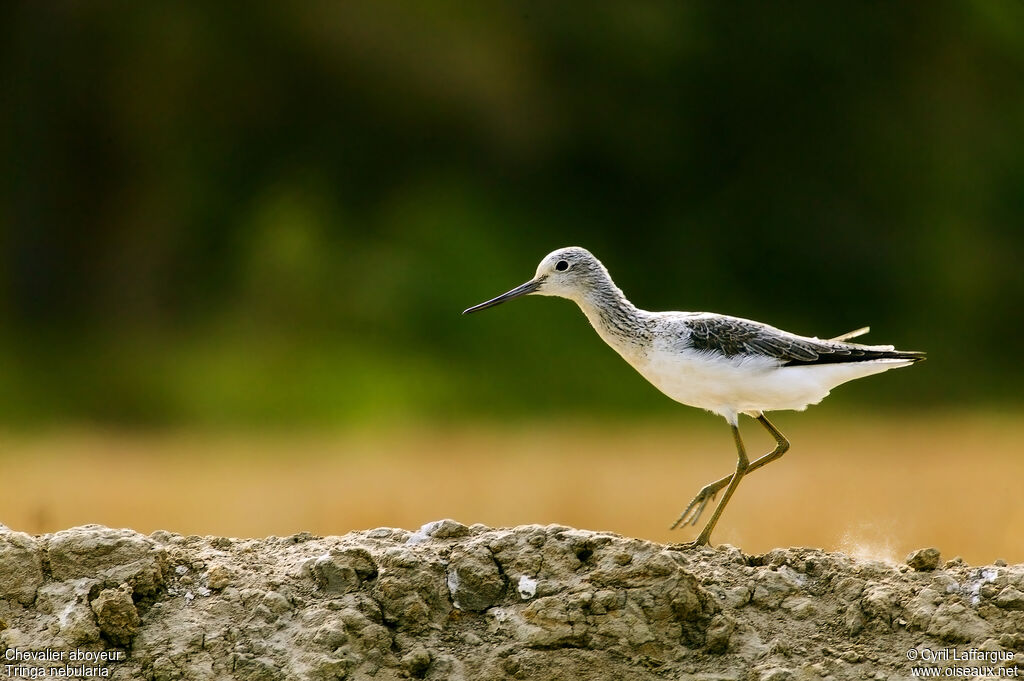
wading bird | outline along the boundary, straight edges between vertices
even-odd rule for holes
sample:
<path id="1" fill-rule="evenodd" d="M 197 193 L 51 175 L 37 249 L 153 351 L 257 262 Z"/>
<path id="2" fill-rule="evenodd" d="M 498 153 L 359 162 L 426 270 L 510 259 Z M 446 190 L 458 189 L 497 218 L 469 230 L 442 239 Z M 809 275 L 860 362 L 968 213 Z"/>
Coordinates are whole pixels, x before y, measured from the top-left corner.
<path id="1" fill-rule="evenodd" d="M 801 410 L 822 400 L 835 387 L 848 381 L 905 366 L 925 358 L 922 352 L 898 351 L 889 345 L 863 345 L 846 341 L 867 332 L 867 327 L 827 340 L 796 335 L 753 320 L 702 312 L 650 312 L 636 308 L 614 284 L 605 266 L 585 248 L 569 247 L 553 251 L 540 262 L 533 279 L 497 297 L 465 310 L 463 314 L 479 311 L 528 294 L 563 297 L 576 302 L 602 339 L 654 386 L 675 401 L 723 416 L 731 427 L 738 457 L 735 472 L 703 487 L 672 525 L 672 529 L 698 520 L 710 500 L 725 487 L 722 498 L 693 545 L 707 545 L 715 526 L 743 476 L 779 458 L 789 449 L 789 441 L 763 414 L 770 410 Z M 773 451 L 749 462 L 737 425 L 740 413 L 756 419 L 777 441 Z"/>

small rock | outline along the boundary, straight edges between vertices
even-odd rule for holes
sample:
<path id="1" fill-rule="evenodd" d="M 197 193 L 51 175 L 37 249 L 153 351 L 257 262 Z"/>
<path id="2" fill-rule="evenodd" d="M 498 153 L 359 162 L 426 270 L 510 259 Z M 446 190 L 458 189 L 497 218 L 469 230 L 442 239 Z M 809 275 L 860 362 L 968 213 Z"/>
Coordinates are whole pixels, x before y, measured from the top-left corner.
<path id="1" fill-rule="evenodd" d="M 431 536 L 436 539 L 444 539 L 464 537 L 470 534 L 470 530 L 467 526 L 452 519 L 443 519 L 434 526 Z"/>
<path id="2" fill-rule="evenodd" d="M 363 582 L 374 578 L 377 574 L 377 566 L 369 552 L 360 548 L 348 548 L 340 550 L 332 550 L 330 553 L 313 560 L 310 569 L 311 574 L 321 589 L 330 594 L 345 594 L 359 589 Z"/>
<path id="3" fill-rule="evenodd" d="M 858 600 L 861 596 L 866 585 L 865 580 L 848 576 L 842 578 L 835 587 L 835 593 L 842 601 L 847 602 Z"/>
<path id="4" fill-rule="evenodd" d="M 11 532 L 5 529 L 0 532 L 0 577 L 0 597 L 18 601 L 24 605 L 30 605 L 35 599 L 37 590 L 43 583 L 43 575 L 40 549 L 35 539 L 27 534 L 19 532 Z"/>
<path id="5" fill-rule="evenodd" d="M 865 590 L 861 603 L 862 608 L 868 619 L 878 620 L 889 626 L 899 606 L 898 597 L 891 587 L 883 585 L 872 585 Z"/>
<path id="6" fill-rule="evenodd" d="M 855 636 L 863 630 L 867 620 L 859 603 L 853 603 L 848 606 L 845 616 L 845 624 L 851 636 Z"/>
<path id="7" fill-rule="evenodd" d="M 794 677 L 794 673 L 792 669 L 783 667 L 777 667 L 761 671 L 759 677 L 759 681 L 791 681 Z"/>
<path id="8" fill-rule="evenodd" d="M 220 550 L 227 550 L 231 548 L 232 544 L 232 539 L 225 537 L 216 537 L 210 540 L 210 546 Z"/>
<path id="9" fill-rule="evenodd" d="M 942 596 L 938 591 L 925 587 L 917 595 L 909 601 L 904 609 L 904 614 L 910 628 L 922 630 L 928 627 L 938 605 L 942 600 Z"/>
<path id="10" fill-rule="evenodd" d="M 329 651 L 333 651 L 346 643 L 349 639 L 348 632 L 343 619 L 339 618 L 326 621 L 314 634 L 313 641 Z"/>
<path id="11" fill-rule="evenodd" d="M 1011 610 L 1024 610 L 1024 593 L 1012 586 L 1007 586 L 1000 591 L 992 601 L 1000 608 Z"/>
<path id="12" fill-rule="evenodd" d="M 283 678 L 283 674 L 278 670 L 278 666 L 272 659 L 264 657 L 255 658 L 241 655 L 234 659 L 234 677 L 240 681 L 277 681 Z"/>
<path id="13" fill-rule="evenodd" d="M 431 654 L 422 646 L 417 646 L 412 650 L 401 658 L 402 664 L 411 676 L 415 678 L 423 678 L 425 675 L 431 663 Z"/>
<path id="14" fill-rule="evenodd" d="M 143 599 L 150 601 L 154 600 L 165 587 L 164 567 L 163 557 L 157 554 L 140 560 L 106 569 L 101 574 L 105 586 L 112 587 L 127 583 L 132 589 L 133 597 L 136 601 Z"/>
<path id="15" fill-rule="evenodd" d="M 721 585 L 713 585 L 709 590 L 715 594 L 717 600 L 721 606 L 728 608 L 738 608 L 750 603 L 752 596 L 752 592 L 750 587 L 745 585 L 740 585 L 729 587 L 724 587 Z"/>
<path id="16" fill-rule="evenodd" d="M 983 640 L 990 637 L 990 625 L 980 618 L 973 610 L 969 609 L 960 602 L 947 602 L 940 605 L 936 610 L 925 632 L 942 640 L 956 643 L 974 640 Z"/>
<path id="17" fill-rule="evenodd" d="M 718 614 L 714 617 L 709 624 L 706 633 L 706 646 L 707 652 L 714 654 L 721 654 L 727 652 L 732 635 L 735 630 L 736 624 L 735 620 L 730 616 Z"/>
<path id="18" fill-rule="evenodd" d="M 131 596 L 131 587 L 124 586 L 117 589 L 107 589 L 102 591 L 90 605 L 96 615 L 98 624 L 103 637 L 116 646 L 128 646 L 138 632 L 140 619 Z"/>
<path id="19" fill-rule="evenodd" d="M 754 589 L 751 601 L 754 605 L 769 608 L 778 608 L 786 596 L 800 589 L 802 582 L 805 578 L 787 566 L 783 565 L 776 570 L 760 570 L 755 580 L 756 585 Z"/>
<path id="20" fill-rule="evenodd" d="M 989 651 L 1002 651 L 1003 648 L 996 639 L 992 638 L 988 638 L 979 646 L 979 650 L 988 652 Z"/>
<path id="21" fill-rule="evenodd" d="M 934 570 L 939 566 L 940 552 L 936 547 L 915 550 L 906 557 L 906 563 L 915 570 L 922 571 Z"/>
<path id="22" fill-rule="evenodd" d="M 282 614 L 292 609 L 292 605 L 288 598 L 279 592 L 275 591 L 268 591 L 263 598 L 263 604 L 272 612 L 278 615 Z"/>
<path id="23" fill-rule="evenodd" d="M 813 599 L 800 596 L 790 596 L 783 600 L 780 606 L 783 610 L 788 610 L 794 618 L 798 620 L 810 618 L 817 614 L 818 609 Z"/>
<path id="24" fill-rule="evenodd" d="M 579 618 L 575 608 L 563 598 L 551 596 L 533 600 L 522 612 L 523 624 L 515 628 L 514 635 L 529 647 L 564 647 L 570 645 L 580 645 L 583 629 L 572 626 Z"/>
<path id="25" fill-rule="evenodd" d="M 1024 633 L 1005 633 L 999 637 L 998 642 L 1001 647 L 1005 649 L 1009 649 L 1024 648 Z"/>
<path id="26" fill-rule="evenodd" d="M 153 663 L 153 681 L 172 681 L 181 678 L 181 673 L 169 658 L 165 656 L 159 656 Z"/>
<path id="27" fill-rule="evenodd" d="M 83 603 L 73 603 L 64 609 L 59 618 L 61 636 L 71 644 L 76 645 L 99 643 L 101 636 L 101 632 L 97 624 L 97 617 L 90 607 Z"/>
<path id="28" fill-rule="evenodd" d="M 415 547 L 398 546 L 388 549 L 378 556 L 380 573 L 373 581 L 371 593 L 383 618 L 398 623 L 398 629 L 404 632 L 420 634 L 447 618 L 452 606 L 450 581 L 453 570 L 447 570 L 442 557 L 430 551 L 423 551 Z"/>
<path id="29" fill-rule="evenodd" d="M 987 583 L 980 586 L 978 594 L 981 598 L 993 600 L 1000 592 L 999 587 L 991 583 Z"/>
<path id="30" fill-rule="evenodd" d="M 95 576 L 101 571 L 147 560 L 151 561 L 158 549 L 153 539 L 130 530 L 118 530 L 92 525 L 87 525 L 55 533 L 49 540 L 48 554 L 50 566 L 54 579 L 61 580 Z"/>
<path id="31" fill-rule="evenodd" d="M 453 602 L 458 609 L 473 611 L 482 611 L 497 603 L 503 595 L 505 588 L 505 580 L 491 552 L 484 545 L 468 549 L 456 549 L 451 556 L 447 577 L 447 583 Z M 536 585 L 534 581 L 533 594 Z"/>
<path id="32" fill-rule="evenodd" d="M 520 599 L 527 600 L 534 597 L 537 591 L 537 580 L 522 574 L 518 580 L 517 589 Z"/>
<path id="33" fill-rule="evenodd" d="M 311 672 L 308 677 L 309 681 L 333 681 L 348 678 L 348 672 L 353 663 L 347 659 L 333 659 L 325 657 L 316 661 L 312 666 Z"/>
<path id="34" fill-rule="evenodd" d="M 216 591 L 222 590 L 230 584 L 234 576 L 232 571 L 228 567 L 221 565 L 215 565 L 208 570 L 207 579 L 207 583 L 209 588 Z"/>
<path id="35" fill-rule="evenodd" d="M 467 536 L 471 533 L 468 527 L 451 519 L 445 519 L 424 524 L 419 530 L 418 530 L 408 537 L 406 544 L 416 544 L 421 543 L 430 539 L 449 539 Z"/>
<path id="36" fill-rule="evenodd" d="M 613 555 L 613 559 L 616 564 L 623 566 L 627 565 L 631 563 L 633 558 L 631 553 L 627 551 L 621 551 Z"/>
<path id="37" fill-rule="evenodd" d="M 943 572 L 936 572 L 932 582 L 932 588 L 940 592 L 949 593 L 953 593 L 960 590 L 960 585 L 957 581 L 951 574 Z"/>

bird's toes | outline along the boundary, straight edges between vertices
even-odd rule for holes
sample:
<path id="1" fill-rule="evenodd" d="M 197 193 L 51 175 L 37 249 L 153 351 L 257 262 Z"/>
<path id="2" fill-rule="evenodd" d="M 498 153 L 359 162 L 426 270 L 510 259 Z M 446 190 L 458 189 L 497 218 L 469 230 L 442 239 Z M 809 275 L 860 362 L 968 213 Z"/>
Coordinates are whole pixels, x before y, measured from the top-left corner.
<path id="1" fill-rule="evenodd" d="M 672 525 L 669 529 L 673 530 L 679 527 L 684 527 L 691 522 L 690 516 L 696 504 L 696 500 L 693 500 L 686 508 Z M 699 515 L 700 511 L 698 509 L 697 514 Z"/>

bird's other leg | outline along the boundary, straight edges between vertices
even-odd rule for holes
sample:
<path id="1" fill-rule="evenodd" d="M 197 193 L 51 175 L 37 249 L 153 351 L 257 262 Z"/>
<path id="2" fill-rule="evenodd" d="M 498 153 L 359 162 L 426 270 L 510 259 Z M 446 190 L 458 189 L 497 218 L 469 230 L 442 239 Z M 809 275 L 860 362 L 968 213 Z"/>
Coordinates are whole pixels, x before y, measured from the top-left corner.
<path id="1" fill-rule="evenodd" d="M 695 525 L 705 509 L 710 500 L 713 500 L 719 491 L 730 483 L 733 477 L 732 473 L 720 479 L 710 483 L 701 489 L 669 529 L 673 529 L 686 524 Z M 776 448 L 771 452 L 766 454 L 751 462 L 746 472 L 748 474 L 781 457 L 790 447 L 790 443 L 785 437 L 763 414 L 759 414 L 756 418 L 769 432 L 776 441 Z"/>
<path id="2" fill-rule="evenodd" d="M 730 423 L 737 449 L 737 460 L 736 469 L 723 495 L 712 516 L 696 539 L 692 542 L 692 546 L 699 546 L 708 545 L 711 534 L 721 515 L 739 483 L 750 466 L 737 424 Z"/>
<path id="3" fill-rule="evenodd" d="M 776 446 L 773 451 L 760 457 L 753 462 L 747 472 L 751 472 L 779 458 L 789 450 L 790 444 L 789 440 L 761 413 L 755 419 L 762 424 L 774 438 L 776 442 Z"/>

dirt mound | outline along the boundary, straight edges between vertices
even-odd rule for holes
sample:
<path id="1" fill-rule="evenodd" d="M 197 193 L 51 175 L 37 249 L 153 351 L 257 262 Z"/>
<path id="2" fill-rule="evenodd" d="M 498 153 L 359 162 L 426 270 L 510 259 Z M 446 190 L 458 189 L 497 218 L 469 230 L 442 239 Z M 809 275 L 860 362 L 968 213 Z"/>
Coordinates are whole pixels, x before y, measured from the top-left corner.
<path id="1" fill-rule="evenodd" d="M 785 549 L 751 557 L 732 547 L 692 550 L 553 525 L 494 529 L 443 520 L 412 531 L 384 528 L 324 539 L 308 535 L 254 540 L 138 533 L 91 525 L 36 537 L 0 528 L 0 679 L 66 676 L 167 680 L 231 679 L 265 681 L 281 679 L 708 679 L 903 679 L 920 673 L 959 677 L 1024 677 L 1024 566 L 971 567 L 956 561 L 940 566 L 937 551 L 918 552 L 905 566 L 866 561 L 811 549 Z"/>

